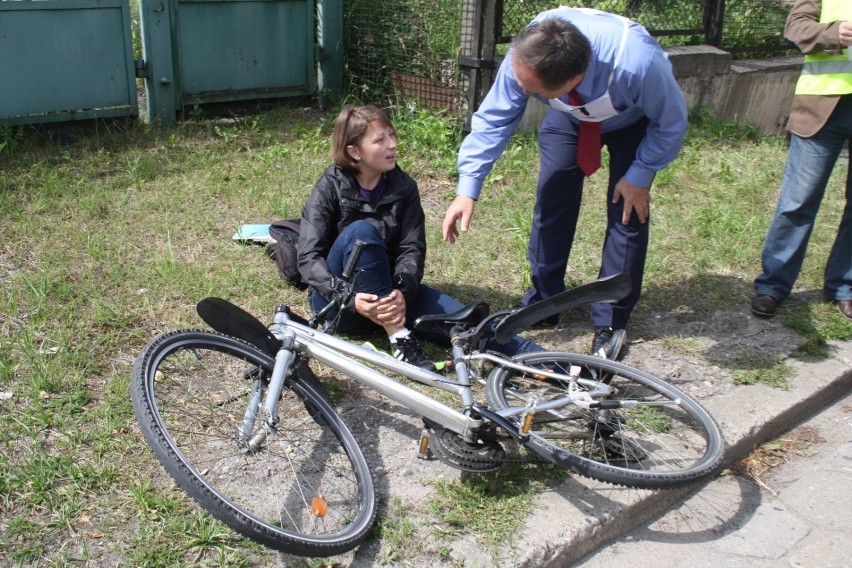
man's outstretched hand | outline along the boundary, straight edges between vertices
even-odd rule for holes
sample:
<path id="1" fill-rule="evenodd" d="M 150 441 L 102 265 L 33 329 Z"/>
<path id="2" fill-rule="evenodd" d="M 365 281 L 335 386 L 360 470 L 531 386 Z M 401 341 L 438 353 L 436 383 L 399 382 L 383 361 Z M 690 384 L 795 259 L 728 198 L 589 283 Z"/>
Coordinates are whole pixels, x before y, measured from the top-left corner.
<path id="1" fill-rule="evenodd" d="M 476 201 L 469 197 L 459 195 L 455 197 L 452 203 L 448 206 L 443 225 L 443 236 L 444 240 L 450 243 L 454 243 L 459 234 L 459 228 L 456 223 L 461 219 L 460 232 L 467 232 L 474 212 Z"/>

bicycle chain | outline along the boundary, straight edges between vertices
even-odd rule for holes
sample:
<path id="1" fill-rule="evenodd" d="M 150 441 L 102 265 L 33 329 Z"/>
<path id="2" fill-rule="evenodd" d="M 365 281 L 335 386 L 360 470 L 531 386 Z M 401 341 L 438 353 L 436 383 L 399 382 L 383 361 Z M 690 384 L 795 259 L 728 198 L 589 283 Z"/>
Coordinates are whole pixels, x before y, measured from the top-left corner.
<path id="1" fill-rule="evenodd" d="M 432 428 L 432 434 L 429 439 L 429 448 L 438 459 L 450 466 L 463 471 L 474 473 L 488 473 L 496 471 L 509 464 L 528 463 L 550 463 L 545 459 L 527 450 L 523 457 L 509 457 L 493 432 L 474 443 L 467 442 L 460 436 L 454 432 L 441 428 Z"/>

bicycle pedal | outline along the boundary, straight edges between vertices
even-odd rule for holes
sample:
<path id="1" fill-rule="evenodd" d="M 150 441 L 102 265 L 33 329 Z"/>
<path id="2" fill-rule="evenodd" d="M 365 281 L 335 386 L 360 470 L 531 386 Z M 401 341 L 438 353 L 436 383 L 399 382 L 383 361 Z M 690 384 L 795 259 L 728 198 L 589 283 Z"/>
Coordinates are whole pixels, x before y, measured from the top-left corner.
<path id="1" fill-rule="evenodd" d="M 426 460 L 426 459 L 430 459 L 429 442 L 429 433 L 428 429 L 424 428 L 421 433 L 421 437 L 418 452 L 418 458 Z"/>

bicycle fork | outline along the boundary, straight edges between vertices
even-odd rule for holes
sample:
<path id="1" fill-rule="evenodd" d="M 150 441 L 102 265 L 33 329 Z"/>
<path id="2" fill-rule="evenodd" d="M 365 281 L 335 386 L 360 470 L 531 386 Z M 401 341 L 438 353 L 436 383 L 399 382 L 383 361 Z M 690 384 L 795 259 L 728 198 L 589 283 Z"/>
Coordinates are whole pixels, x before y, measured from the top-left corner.
<path id="1" fill-rule="evenodd" d="M 293 348 L 295 337 L 295 331 L 286 327 L 287 316 L 284 309 L 280 306 L 276 309 L 271 332 L 283 342 L 277 353 L 271 376 L 267 382 L 264 371 L 259 371 L 253 381 L 251 394 L 239 434 L 239 443 L 247 452 L 256 452 L 260 450 L 270 433 L 276 432 L 279 419 L 277 407 L 284 385 L 285 379 L 290 369 L 294 356 Z M 251 436 L 259 410 L 263 412 L 264 420 L 263 426 L 255 435 Z M 266 392 L 265 404 L 261 410 L 260 405 L 265 390 Z"/>

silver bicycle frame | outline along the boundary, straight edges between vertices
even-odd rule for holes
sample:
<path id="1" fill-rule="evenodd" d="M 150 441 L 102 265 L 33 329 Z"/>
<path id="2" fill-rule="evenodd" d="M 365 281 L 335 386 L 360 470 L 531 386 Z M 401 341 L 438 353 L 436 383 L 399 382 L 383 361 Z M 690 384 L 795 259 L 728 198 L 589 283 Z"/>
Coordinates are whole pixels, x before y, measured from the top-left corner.
<path id="1" fill-rule="evenodd" d="M 453 379 L 397 360 L 389 356 L 314 329 L 287 318 L 286 314 L 277 315 L 271 331 L 285 342 L 278 354 L 269 387 L 270 394 L 279 392 L 294 351 L 303 352 L 320 362 L 333 368 L 420 415 L 466 438 L 483 424 L 483 420 L 469 415 L 474 403 L 468 370 L 469 360 L 487 360 L 519 371 L 575 382 L 591 390 L 585 391 L 584 397 L 605 396 L 612 392 L 612 388 L 600 382 L 529 367 L 495 354 L 475 352 L 466 356 L 461 347 L 453 347 L 453 353 L 458 379 Z M 463 412 L 448 406 L 365 365 L 363 361 L 427 386 L 449 392 L 460 398 Z M 505 417 L 552 410 L 571 404 L 583 403 L 575 396 L 568 395 L 543 402 L 528 399 L 525 405 L 500 410 L 495 413 Z M 267 396 L 268 411 L 273 416 L 277 397 Z"/>
<path id="2" fill-rule="evenodd" d="M 482 421 L 450 407 L 367 366 L 359 361 L 363 361 L 423 384 L 452 393 L 460 398 L 465 409 L 472 407 L 473 402 L 469 379 L 464 369 L 459 375 L 459 380 L 454 380 L 397 360 L 389 356 L 308 327 L 288 319 L 285 325 L 289 329 L 295 331 L 294 350 L 304 352 L 318 361 L 348 376 L 418 414 L 463 436 L 468 436 L 474 430 L 482 425 Z"/>

